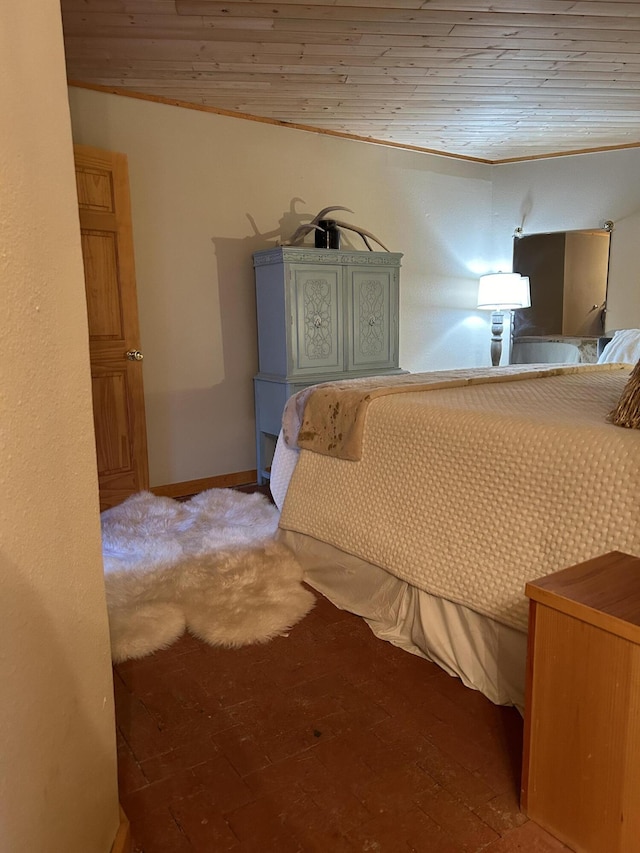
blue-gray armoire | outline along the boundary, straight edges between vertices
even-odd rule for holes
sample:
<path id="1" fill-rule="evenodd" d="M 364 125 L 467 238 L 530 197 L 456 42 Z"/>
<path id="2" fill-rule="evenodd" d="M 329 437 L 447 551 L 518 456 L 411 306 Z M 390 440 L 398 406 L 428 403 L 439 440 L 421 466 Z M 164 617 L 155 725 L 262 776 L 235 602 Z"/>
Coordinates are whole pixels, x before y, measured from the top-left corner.
<path id="1" fill-rule="evenodd" d="M 399 272 L 402 255 L 398 253 L 289 247 L 278 247 L 253 254 L 256 289 L 258 333 L 259 372 L 254 379 L 256 418 L 256 443 L 258 482 L 263 484 L 267 480 L 285 403 L 291 395 L 311 384 L 379 374 L 400 373 L 398 350 Z"/>

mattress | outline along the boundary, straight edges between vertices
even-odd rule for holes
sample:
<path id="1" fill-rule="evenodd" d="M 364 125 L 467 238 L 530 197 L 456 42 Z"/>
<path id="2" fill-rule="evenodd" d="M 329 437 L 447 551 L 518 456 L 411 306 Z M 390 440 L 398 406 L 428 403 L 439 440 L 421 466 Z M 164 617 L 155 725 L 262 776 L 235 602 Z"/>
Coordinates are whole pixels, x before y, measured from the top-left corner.
<path id="1" fill-rule="evenodd" d="M 629 366 L 600 371 L 587 364 L 566 374 L 531 377 L 525 381 L 492 383 L 381 396 L 369 402 L 363 434 L 361 459 L 353 461 L 301 450 L 282 505 L 280 528 L 310 537 L 378 567 L 419 590 L 454 603 L 517 631 L 527 631 L 527 604 L 523 589 L 527 581 L 613 549 L 640 555 L 640 431 L 619 428 L 606 422 L 606 415 L 619 398 L 629 374 Z"/>

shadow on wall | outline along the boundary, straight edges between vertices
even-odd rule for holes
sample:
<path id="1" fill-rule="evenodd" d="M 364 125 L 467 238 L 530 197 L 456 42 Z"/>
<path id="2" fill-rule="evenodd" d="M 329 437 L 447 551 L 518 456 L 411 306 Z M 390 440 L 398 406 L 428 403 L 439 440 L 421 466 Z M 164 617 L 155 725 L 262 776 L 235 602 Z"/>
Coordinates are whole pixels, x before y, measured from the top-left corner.
<path id="1" fill-rule="evenodd" d="M 185 340 L 183 351 L 168 356 L 181 359 L 181 384 L 147 391 L 145 396 L 147 411 L 149 453 L 152 485 L 161 485 L 255 469 L 255 418 L 253 378 L 258 371 L 258 349 L 255 286 L 253 255 L 256 251 L 272 248 L 289 239 L 300 225 L 310 222 L 318 212 L 301 213 L 295 209 L 304 201 L 294 197 L 274 228 L 260 232 L 251 213 L 246 214 L 253 234 L 238 238 L 210 236 L 214 256 L 210 265 L 211 281 L 217 280 L 217 317 L 212 318 L 211 334 L 206 341 Z M 221 362 L 213 370 L 195 369 L 187 359 L 212 357 Z M 215 384 L 189 380 L 189 376 L 216 376 Z M 366 249 L 357 235 L 353 247 L 345 236 L 344 248 Z M 314 247 L 313 237 L 308 235 L 304 246 Z M 184 327 L 180 332 L 187 335 L 190 328 Z"/>
<path id="2" fill-rule="evenodd" d="M 253 377 L 258 371 L 257 329 L 253 253 L 272 246 L 289 237 L 302 221 L 309 221 L 314 214 L 296 213 L 296 205 L 303 200 L 292 198 L 289 210 L 282 214 L 278 228 L 260 233 L 251 214 L 247 214 L 249 236 L 235 238 L 210 235 L 211 257 L 207 259 L 208 274 L 216 294 L 212 307 L 216 316 L 211 317 L 209 334 L 202 331 L 203 323 L 183 324 L 176 332 L 172 343 L 186 335 L 180 350 L 164 353 L 177 380 L 160 382 L 157 388 L 146 389 L 146 399 L 151 485 L 161 485 L 255 469 L 255 423 Z M 203 305 L 192 304 L 189 310 L 198 311 L 200 321 Z M 201 364 L 201 359 L 215 359 L 216 365 Z M 197 341 L 187 336 L 199 328 Z"/>
<path id="3" fill-rule="evenodd" d="M 279 227 L 265 233 L 260 232 L 252 215 L 247 212 L 247 217 L 254 231 L 254 235 L 265 241 L 274 240 L 276 244 L 280 244 L 291 239 L 301 226 L 309 224 L 313 220 L 330 207 L 326 205 L 319 211 L 314 211 L 307 213 L 298 213 L 295 208 L 297 202 L 304 204 L 304 200 L 294 196 L 290 203 L 290 209 L 282 215 L 279 221 Z M 345 205 L 331 207 L 331 211 L 338 211 L 337 215 L 333 213 L 326 215 L 331 219 L 339 217 L 345 218 L 343 211 L 347 211 L 348 224 L 344 219 L 345 227 L 337 227 L 340 234 L 340 248 L 347 250 L 361 251 L 371 249 L 375 251 L 385 250 L 379 240 L 369 232 L 361 229 L 357 223 L 351 222 L 351 211 Z M 295 243 L 299 246 L 314 247 L 314 231 L 310 230 L 301 243 Z M 373 239 L 373 243 L 369 240 L 369 245 L 361 235 L 355 236 L 358 231 Z M 267 248 L 266 245 L 259 248 Z"/>
<path id="4" fill-rule="evenodd" d="M 289 210 L 284 213 L 279 220 L 279 227 L 267 232 L 261 232 L 257 225 L 253 216 L 249 213 L 246 214 L 254 233 L 254 237 L 263 242 L 254 251 L 264 248 L 268 248 L 267 242 L 273 240 L 277 243 L 283 242 L 291 237 L 299 226 L 310 221 L 314 215 L 313 213 L 298 213 L 295 208 L 297 203 L 305 204 L 304 200 L 298 197 L 293 197 L 291 200 Z"/>
<path id="5" fill-rule="evenodd" d="M 289 210 L 284 212 L 278 221 L 278 227 L 264 232 L 258 230 L 255 219 L 250 213 L 246 214 L 254 233 L 247 238 L 236 238 L 210 237 L 215 249 L 218 281 L 219 303 L 223 341 L 224 383 L 247 383 L 258 371 L 255 284 L 252 256 L 254 252 L 276 246 L 289 239 L 301 224 L 306 224 L 314 218 L 316 212 L 302 213 L 296 212 L 296 203 L 305 203 L 302 199 L 295 197 L 291 199 Z M 344 231 L 342 235 L 345 248 L 362 249 L 366 248 L 357 237 L 356 245 L 352 245 Z M 314 247 L 313 238 L 310 234 L 305 241 L 305 246 Z M 248 391 L 252 401 L 252 387 L 250 381 Z"/>
<path id="6" fill-rule="evenodd" d="M 151 484 L 155 486 L 246 471 L 255 468 L 255 426 L 253 377 L 257 372 L 258 354 L 255 292 L 252 253 L 268 245 L 260 235 L 240 238 L 209 236 L 213 256 L 210 263 L 211 289 L 218 292 L 212 307 L 218 316 L 212 317 L 210 333 L 205 340 L 186 340 L 184 349 L 172 356 L 183 361 L 182 381 L 145 392 Z M 194 371 L 190 382 L 188 358 L 214 359 L 216 363 Z M 189 335 L 189 327 L 184 327 L 180 333 Z"/>
<path id="7" fill-rule="evenodd" d="M 292 198 L 289 210 L 282 214 L 277 228 L 263 232 L 259 231 L 252 214 L 246 213 L 254 234 L 243 238 L 211 237 L 216 259 L 224 370 L 222 383 L 215 388 L 216 402 L 229 415 L 233 413 L 234 426 L 227 437 L 231 441 L 238 441 L 238 430 L 253 441 L 254 417 L 253 378 L 258 371 L 258 351 L 256 305 L 253 254 L 257 251 L 272 247 L 289 238 L 299 225 L 312 219 L 314 214 L 297 213 L 295 206 L 302 199 Z"/>

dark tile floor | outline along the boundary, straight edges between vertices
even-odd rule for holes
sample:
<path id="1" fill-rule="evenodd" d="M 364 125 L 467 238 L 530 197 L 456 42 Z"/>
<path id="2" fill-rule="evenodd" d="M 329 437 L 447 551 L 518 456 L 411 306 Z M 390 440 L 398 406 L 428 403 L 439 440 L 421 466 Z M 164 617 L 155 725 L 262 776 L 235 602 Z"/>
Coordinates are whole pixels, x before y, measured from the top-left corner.
<path id="1" fill-rule="evenodd" d="M 186 635 L 170 649 L 115 667 L 121 805 L 131 821 L 136 850 L 146 853 L 262 853 L 375 851 L 379 853 L 456 853 L 529 851 L 543 853 L 567 849 L 522 814 L 518 806 L 522 721 L 516 710 L 495 706 L 433 665 L 375 638 L 363 620 L 337 609 L 321 596 L 313 611 L 287 635 L 266 644 L 231 650 L 212 648 Z"/>

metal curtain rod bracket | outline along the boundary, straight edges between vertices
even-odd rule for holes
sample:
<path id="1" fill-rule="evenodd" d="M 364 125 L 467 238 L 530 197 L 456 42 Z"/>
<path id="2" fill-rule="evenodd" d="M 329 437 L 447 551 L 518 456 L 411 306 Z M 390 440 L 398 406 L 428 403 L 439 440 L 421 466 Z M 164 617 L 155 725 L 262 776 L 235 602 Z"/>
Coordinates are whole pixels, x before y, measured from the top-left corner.
<path id="1" fill-rule="evenodd" d="M 614 229 L 614 221 L 610 220 L 605 220 L 602 227 L 607 232 L 611 233 Z M 517 226 L 514 230 L 513 234 L 514 238 L 520 238 L 524 236 L 524 232 L 522 226 Z"/>

